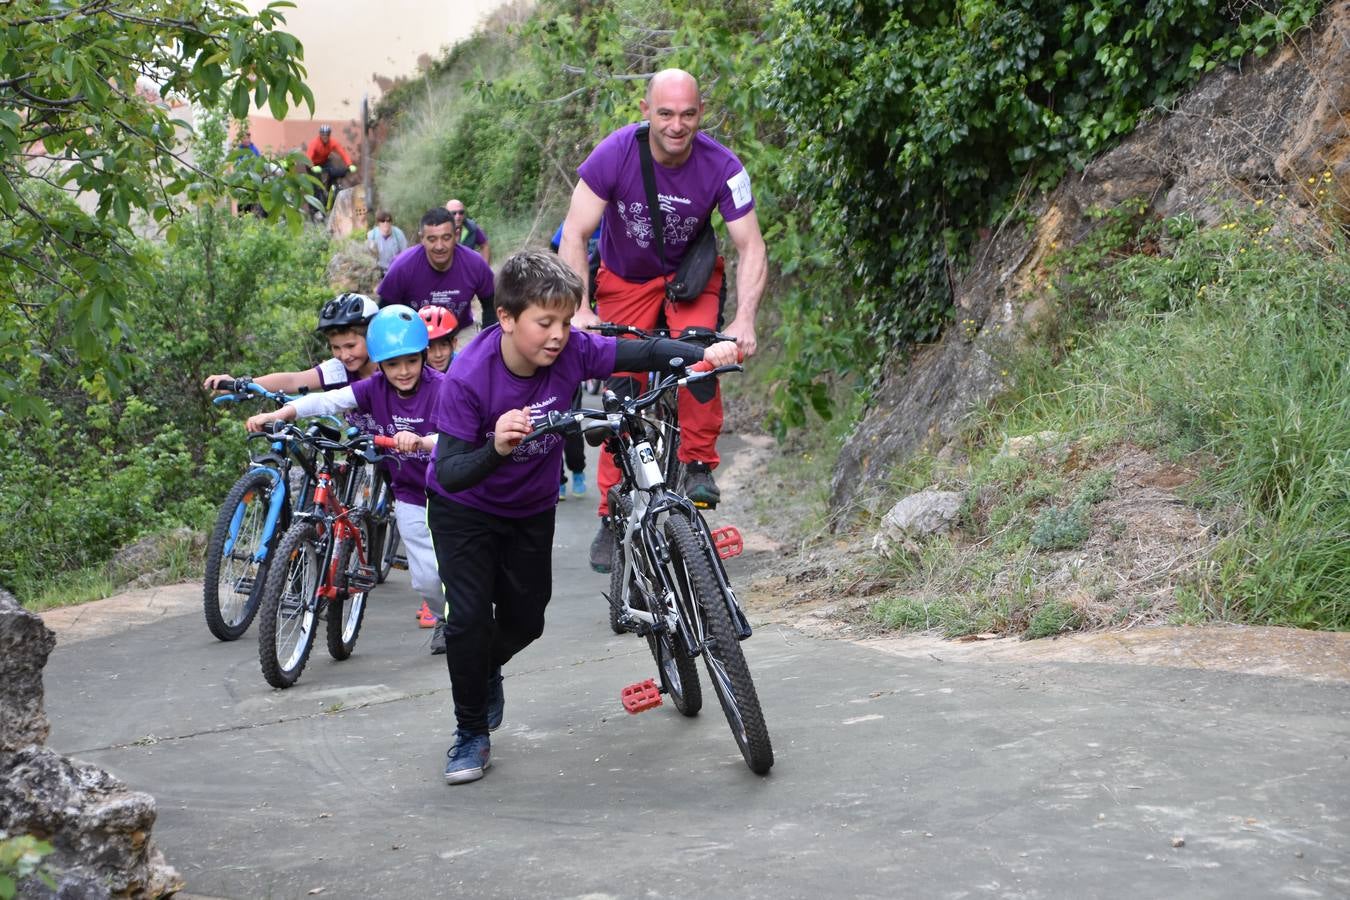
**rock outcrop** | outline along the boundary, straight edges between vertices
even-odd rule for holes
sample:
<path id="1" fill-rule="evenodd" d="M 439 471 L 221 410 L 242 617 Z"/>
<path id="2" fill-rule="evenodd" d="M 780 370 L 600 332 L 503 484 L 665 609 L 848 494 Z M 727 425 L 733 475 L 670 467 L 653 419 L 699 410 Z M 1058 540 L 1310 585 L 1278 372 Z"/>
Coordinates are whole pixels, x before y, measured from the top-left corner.
<path id="1" fill-rule="evenodd" d="M 58 884 L 55 892 L 32 876 L 19 884 L 19 896 L 27 898 L 154 898 L 170 896 L 182 887 L 181 879 L 149 838 L 157 811 L 152 796 L 131 790 L 116 777 L 92 765 L 71 760 L 44 746 L 50 727 L 43 708 L 42 672 L 56 639 L 39 617 L 20 606 L 11 595 L 0 589 L 0 832 L 10 836 L 33 835 L 49 842 L 54 849 L 42 866 Z"/>
<path id="2" fill-rule="evenodd" d="M 937 343 L 914 349 L 879 388 L 871 407 L 842 450 L 832 478 L 831 509 L 841 522 L 882 494 L 887 472 L 922 448 L 939 451 L 955 437 L 967 416 L 1003 391 L 1006 379 L 999 361 L 1047 311 L 1035 285 L 1049 253 L 1082 240 L 1097 224 L 1087 213 L 1139 199 L 1151 216 L 1166 217 L 1187 213 L 1205 225 L 1221 222 L 1226 204 L 1273 200 L 1285 194 L 1292 218 L 1312 218 L 1313 207 L 1350 225 L 1350 0 L 1329 3 L 1310 30 L 1276 54 L 1211 73 L 1172 110 L 1141 126 L 1122 144 L 1064 180 L 1056 190 L 1032 205 L 1039 224 L 1032 234 L 1019 227 L 1001 228 L 972 251 L 973 265 L 955 287 L 956 322 Z"/>

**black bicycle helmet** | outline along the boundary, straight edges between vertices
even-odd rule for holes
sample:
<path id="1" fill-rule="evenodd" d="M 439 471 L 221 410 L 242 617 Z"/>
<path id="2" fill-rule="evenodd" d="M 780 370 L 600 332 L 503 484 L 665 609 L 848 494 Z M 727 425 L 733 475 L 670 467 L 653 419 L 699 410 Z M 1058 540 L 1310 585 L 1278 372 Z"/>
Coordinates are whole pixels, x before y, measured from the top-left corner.
<path id="1" fill-rule="evenodd" d="M 347 328 L 368 323 L 379 310 L 378 304 L 370 298 L 362 294 L 346 292 L 339 295 L 321 308 L 318 330 L 323 331 L 340 328 Z"/>

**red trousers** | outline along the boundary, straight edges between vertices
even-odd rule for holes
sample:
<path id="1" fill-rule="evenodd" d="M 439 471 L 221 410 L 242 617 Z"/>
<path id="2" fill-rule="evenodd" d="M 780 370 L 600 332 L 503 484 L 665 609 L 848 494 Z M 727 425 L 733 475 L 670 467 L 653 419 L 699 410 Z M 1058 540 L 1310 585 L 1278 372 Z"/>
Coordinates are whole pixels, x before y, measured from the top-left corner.
<path id="1" fill-rule="evenodd" d="M 692 326 L 715 330 L 718 320 L 721 288 L 724 275 L 724 261 L 719 257 L 711 277 L 702 294 L 693 300 L 677 303 L 666 302 L 664 291 L 665 279 L 660 277 L 641 283 L 628 282 L 601 265 L 596 278 L 596 299 L 597 313 L 603 321 L 629 325 L 649 331 L 656 327 L 664 309 L 665 325 L 674 333 Z M 678 457 L 683 462 L 701 461 L 714 468 L 720 461 L 716 447 L 723 421 L 723 408 L 719 389 L 710 401 L 701 404 L 683 387 L 678 392 L 678 408 L 681 433 Z M 600 515 L 608 515 L 607 491 L 620 480 L 618 470 L 609 453 L 602 453 L 597 474 Z M 640 391 L 646 387 L 646 373 L 614 373 L 637 378 Z"/>

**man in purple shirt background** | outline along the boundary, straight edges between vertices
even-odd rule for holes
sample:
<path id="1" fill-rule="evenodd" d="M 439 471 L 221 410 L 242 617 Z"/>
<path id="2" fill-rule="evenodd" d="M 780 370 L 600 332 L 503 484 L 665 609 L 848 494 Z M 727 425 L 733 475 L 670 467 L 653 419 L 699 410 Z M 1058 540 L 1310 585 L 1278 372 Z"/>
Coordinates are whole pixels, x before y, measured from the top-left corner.
<path id="1" fill-rule="evenodd" d="M 625 126 L 604 139 L 578 169 L 579 176 L 564 225 L 559 254 L 585 283 L 588 277 L 586 239 L 603 220 L 595 298 L 597 315 L 582 307 L 572 321 L 578 329 L 602 320 L 651 329 L 663 318 L 672 332 L 695 326 L 713 330 L 718 324 L 724 264 L 720 258 L 702 294 L 688 302 L 667 302 L 665 283 L 677 269 L 692 240 L 717 209 L 738 253 L 736 318 L 725 328 L 746 358 L 756 351 L 755 317 L 766 280 L 766 250 L 754 209 L 749 177 L 736 154 L 698 130 L 705 110 L 696 79 L 684 70 L 667 69 L 653 75 L 639 107 L 646 123 L 660 210 L 651 210 L 642 173 L 638 125 Z M 714 507 L 721 497 L 710 471 L 720 462 L 715 445 L 723 424 L 720 392 L 702 403 L 683 388 L 678 396 L 681 437 L 678 455 L 685 468 L 684 492 L 698 504 Z M 601 523 L 590 551 L 591 567 L 607 573 L 614 535 Z M 607 515 L 607 489 L 618 481 L 618 471 L 608 456 L 602 455 L 598 472 L 599 516 Z M 655 227 L 661 227 L 662 250 L 654 242 Z"/>
<path id="2" fill-rule="evenodd" d="M 416 310 L 428 305 L 437 305 L 449 309 L 459 322 L 459 331 L 473 323 L 472 300 L 476 295 L 484 309 L 491 310 L 494 287 L 492 270 L 479 254 L 458 244 L 459 224 L 443 207 L 427 210 L 420 221 L 420 244 L 404 251 L 395 258 L 377 289 L 381 305 L 402 304 Z"/>

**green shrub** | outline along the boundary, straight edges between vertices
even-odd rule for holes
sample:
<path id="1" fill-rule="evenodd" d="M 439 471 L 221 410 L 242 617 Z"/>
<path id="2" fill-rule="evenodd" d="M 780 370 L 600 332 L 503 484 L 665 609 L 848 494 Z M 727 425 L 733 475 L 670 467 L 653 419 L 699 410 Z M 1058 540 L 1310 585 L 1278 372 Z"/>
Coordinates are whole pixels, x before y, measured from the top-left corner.
<path id="1" fill-rule="evenodd" d="M 1090 520 L 1086 504 L 1072 503 L 1065 507 L 1050 507 L 1043 510 L 1037 516 L 1029 538 L 1031 545 L 1039 550 L 1053 550 L 1070 549 L 1083 545 L 1090 535 Z"/>
<path id="2" fill-rule="evenodd" d="M 936 337 L 951 312 L 950 284 L 981 228 L 996 228 L 1035 188 L 1053 186 L 1069 168 L 1078 168 L 1128 133 L 1152 110 L 1165 107 L 1203 73 L 1252 51 L 1261 55 L 1310 23 L 1322 0 L 1227 4 L 1196 0 L 1144 4 L 1129 0 L 1064 3 L 1051 0 L 893 0 L 861 4 L 848 0 L 778 0 L 773 53 L 756 81 L 773 114 L 793 126 L 781 178 L 785 195 L 810 198 L 813 245 L 831 248 L 833 264 L 813 278 L 808 289 L 784 294 L 785 320 L 810 320 L 845 338 L 831 359 L 832 343 L 804 358 L 807 371 L 865 371 L 899 346 Z M 810 380 L 799 378 L 784 385 L 785 421 L 795 425 L 809 405 Z"/>
<path id="3" fill-rule="evenodd" d="M 25 385 L 52 408 L 51 421 L 21 420 L 0 431 L 0 580 L 23 601 L 31 601 L 52 584 L 71 584 L 71 573 L 84 572 L 75 583 L 99 584 L 98 570 L 119 548 L 145 535 L 183 526 L 204 527 L 244 462 L 241 427 L 229 420 L 238 414 L 213 405 L 199 384 L 209 375 L 227 371 L 237 375 L 309 367 L 326 355 L 312 334 L 320 304 L 329 294 L 323 272 L 328 258 L 326 235 L 314 228 L 298 236 L 252 216 L 237 219 L 208 206 L 184 223 L 176 245 L 147 244 L 138 251 L 158 255 L 161 274 L 151 294 L 135 298 L 126 323 L 127 349 L 135 363 L 119 385 L 83 379 L 78 367 L 54 367 L 50 376 Z"/>

